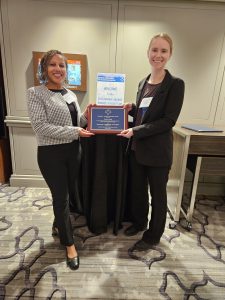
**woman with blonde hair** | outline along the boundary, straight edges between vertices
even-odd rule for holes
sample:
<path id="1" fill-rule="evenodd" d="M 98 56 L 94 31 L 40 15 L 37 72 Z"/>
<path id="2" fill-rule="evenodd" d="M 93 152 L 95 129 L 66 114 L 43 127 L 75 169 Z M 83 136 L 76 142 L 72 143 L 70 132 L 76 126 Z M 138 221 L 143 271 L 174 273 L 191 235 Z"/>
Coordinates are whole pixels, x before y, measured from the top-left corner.
<path id="1" fill-rule="evenodd" d="M 142 238 L 134 245 L 134 249 L 141 251 L 150 249 L 152 246 L 158 244 L 165 228 L 167 208 L 167 194 L 166 189 L 169 172 L 172 163 L 173 147 L 173 141 L 172 128 L 176 122 L 181 110 L 184 96 L 184 84 L 183 80 L 172 76 L 165 67 L 172 54 L 173 47 L 172 40 L 169 35 L 165 33 L 161 33 L 156 35 L 151 39 L 147 53 L 149 62 L 151 67 L 151 72 L 147 77 L 140 81 L 137 93 L 136 104 L 126 104 L 125 106 L 134 118 L 133 127 L 123 131 L 119 135 L 130 139 L 129 145 L 130 150 L 129 161 L 130 178 L 129 193 L 129 203 L 132 225 L 125 230 L 125 234 L 128 236 L 136 235 L 139 231 L 145 230 L 148 225 L 148 229 L 143 234 Z M 150 188 L 151 200 L 151 216 L 149 224 L 148 219 L 149 204 L 148 187 Z"/>

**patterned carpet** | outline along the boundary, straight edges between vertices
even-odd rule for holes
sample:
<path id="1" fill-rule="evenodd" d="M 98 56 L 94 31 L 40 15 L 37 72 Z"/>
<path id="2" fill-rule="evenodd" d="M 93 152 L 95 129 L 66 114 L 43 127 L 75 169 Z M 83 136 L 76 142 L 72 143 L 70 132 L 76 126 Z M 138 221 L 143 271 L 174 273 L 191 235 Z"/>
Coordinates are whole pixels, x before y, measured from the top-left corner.
<path id="1" fill-rule="evenodd" d="M 118 236 L 113 235 L 110 226 L 107 233 L 96 236 L 89 231 L 82 216 L 71 215 L 74 228 L 74 234 L 81 261 L 79 271 L 70 271 L 67 267 L 65 261 L 65 250 L 60 246 L 59 241 L 51 236 L 51 227 L 53 218 L 50 194 L 48 189 L 18 188 L 0 185 L 0 299 L 126 299 L 151 299 L 169 299 L 176 300 L 187 299 L 191 300 L 200 299 L 220 300 L 225 299 L 225 199 L 221 197 L 215 197 L 199 198 L 197 202 L 191 231 L 186 231 L 186 220 L 181 220 L 180 224 L 172 231 L 168 226 L 170 219 L 168 214 L 167 227 L 159 245 L 148 251 L 144 252 L 132 251 L 131 247 L 138 238 L 138 236 L 127 238 L 120 229 Z M 124 228 L 129 225 L 124 222 Z"/>

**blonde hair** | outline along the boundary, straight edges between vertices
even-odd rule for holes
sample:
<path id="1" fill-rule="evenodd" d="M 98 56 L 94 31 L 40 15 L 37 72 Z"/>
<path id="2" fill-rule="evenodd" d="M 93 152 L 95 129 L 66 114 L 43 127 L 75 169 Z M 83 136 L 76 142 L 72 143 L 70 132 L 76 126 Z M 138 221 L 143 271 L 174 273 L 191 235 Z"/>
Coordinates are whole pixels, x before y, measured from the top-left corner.
<path id="1" fill-rule="evenodd" d="M 166 33 L 158 33 L 160 34 L 156 34 L 155 37 L 154 35 L 150 41 L 148 49 L 148 52 L 154 39 L 159 38 L 159 37 L 162 38 L 167 41 L 170 47 L 170 52 L 172 55 L 173 47 L 173 42 L 170 36 Z"/>

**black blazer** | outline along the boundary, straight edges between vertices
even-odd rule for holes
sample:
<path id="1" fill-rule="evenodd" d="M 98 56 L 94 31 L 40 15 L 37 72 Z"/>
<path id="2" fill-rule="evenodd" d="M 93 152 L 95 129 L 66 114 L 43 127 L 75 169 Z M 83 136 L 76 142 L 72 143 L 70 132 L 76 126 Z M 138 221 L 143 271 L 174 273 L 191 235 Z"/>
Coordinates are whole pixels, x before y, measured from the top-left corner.
<path id="1" fill-rule="evenodd" d="M 141 125 L 133 127 L 133 138 L 136 142 L 136 148 L 135 153 L 137 161 L 141 164 L 156 167 L 171 167 L 173 152 L 173 139 L 172 128 L 176 123 L 182 107 L 184 95 L 184 84 L 183 80 L 173 77 L 166 69 L 166 74 L 159 89 L 150 104 L 143 118 Z M 134 123 L 137 113 L 137 103 L 139 103 L 143 88 L 146 81 L 150 76 L 150 75 L 139 83 L 136 101 L 133 112 L 134 118 Z"/>

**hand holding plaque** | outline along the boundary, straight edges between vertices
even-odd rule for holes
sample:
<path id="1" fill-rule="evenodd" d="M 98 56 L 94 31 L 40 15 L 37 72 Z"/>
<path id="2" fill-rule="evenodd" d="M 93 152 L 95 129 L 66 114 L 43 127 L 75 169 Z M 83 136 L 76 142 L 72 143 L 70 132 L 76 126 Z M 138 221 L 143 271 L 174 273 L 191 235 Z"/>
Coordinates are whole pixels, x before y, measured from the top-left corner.
<path id="1" fill-rule="evenodd" d="M 97 100 L 95 105 L 89 107 L 88 124 L 88 130 L 94 133 L 99 133 L 114 134 L 118 133 L 122 131 L 128 127 L 128 115 L 127 111 L 123 106 L 124 101 L 125 81 L 125 74 L 103 73 L 99 73 L 97 77 Z"/>
<path id="2" fill-rule="evenodd" d="M 91 106 L 90 108 L 89 106 L 88 126 L 88 130 L 91 132 L 96 133 L 100 133 L 115 134 L 120 132 L 127 128 L 128 126 L 127 118 L 128 118 L 126 109 L 122 107 L 118 106 Z"/>

